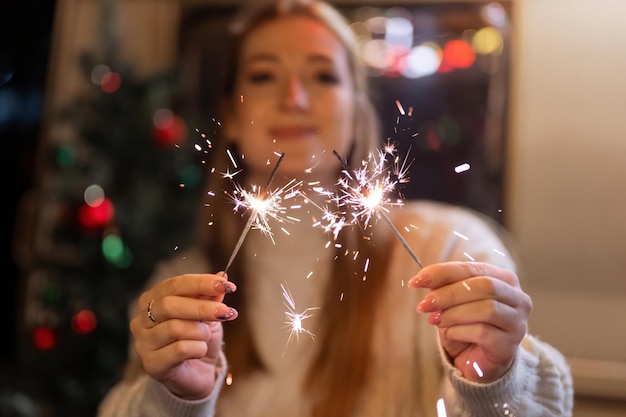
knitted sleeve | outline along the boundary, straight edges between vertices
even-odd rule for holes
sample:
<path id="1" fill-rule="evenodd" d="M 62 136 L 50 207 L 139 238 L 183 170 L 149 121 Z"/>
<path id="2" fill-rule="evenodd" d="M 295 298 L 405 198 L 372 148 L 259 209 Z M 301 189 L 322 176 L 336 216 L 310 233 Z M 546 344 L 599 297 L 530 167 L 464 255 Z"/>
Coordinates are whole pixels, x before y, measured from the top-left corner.
<path id="1" fill-rule="evenodd" d="M 225 356 L 221 353 L 216 372 L 216 386 L 212 394 L 203 399 L 191 401 L 183 399 L 174 395 L 161 384 L 145 374 L 138 375 L 133 379 L 128 378 L 124 379 L 111 389 L 99 407 L 97 417 L 212 417 L 215 412 L 215 407 L 227 370 Z"/>
<path id="2" fill-rule="evenodd" d="M 552 346 L 530 335 L 526 335 L 519 347 L 513 365 L 503 377 L 490 383 L 478 383 L 467 380 L 450 361 L 442 346 L 438 343 L 445 376 L 442 385 L 444 403 L 448 417 L 521 417 L 567 417 L 572 415 L 573 401 L 573 384 L 569 367 L 563 355 Z M 438 262 L 465 260 L 486 262 L 505 268 L 517 271 L 514 249 L 514 242 L 505 230 L 483 215 L 462 208 L 434 202 L 420 202 L 407 207 L 405 218 L 411 218 L 419 228 L 418 236 L 424 236 L 422 243 L 416 238 L 411 242 L 418 250 L 427 264 Z"/>
<path id="3" fill-rule="evenodd" d="M 223 352 L 221 352 L 216 371 L 216 386 L 212 394 L 201 400 L 189 401 L 176 396 L 170 392 L 161 384 L 144 373 L 138 357 L 133 348 L 129 346 L 129 354 L 123 378 L 114 386 L 108 392 L 99 406 L 97 417 L 213 417 L 216 403 L 227 372 L 227 363 Z M 147 284 L 152 285 L 160 280 L 185 273 L 201 273 L 209 271 L 206 262 L 200 254 L 192 250 L 178 257 L 167 260 L 158 264 L 151 278 Z M 133 303 L 129 309 L 130 316 L 134 315 L 137 308 Z"/>
<path id="4" fill-rule="evenodd" d="M 476 383 L 463 378 L 459 370 L 444 358 L 444 367 L 447 378 L 444 382 L 444 401 L 448 417 L 500 417 L 504 416 L 547 417 L 567 417 L 572 415 L 573 401 L 573 385 L 569 368 L 563 356 L 555 348 L 529 335 L 522 341 L 514 362 L 508 373 L 498 380 L 488 384 Z"/>

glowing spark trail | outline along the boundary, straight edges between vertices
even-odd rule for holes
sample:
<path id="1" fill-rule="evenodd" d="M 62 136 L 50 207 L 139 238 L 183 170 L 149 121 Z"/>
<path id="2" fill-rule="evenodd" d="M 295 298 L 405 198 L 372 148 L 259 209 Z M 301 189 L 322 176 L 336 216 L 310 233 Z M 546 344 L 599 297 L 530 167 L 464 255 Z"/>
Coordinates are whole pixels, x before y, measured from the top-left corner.
<path id="1" fill-rule="evenodd" d="M 341 180 L 340 184 L 344 190 L 343 203 L 348 204 L 353 207 L 356 213 L 354 217 L 364 218 L 366 227 L 373 214 L 382 217 L 405 248 L 416 263 L 423 269 L 423 265 L 408 243 L 400 233 L 386 213 L 387 209 L 382 205 L 386 202 L 385 197 L 395 186 L 399 182 L 407 181 L 402 176 L 404 170 L 400 169 L 395 173 L 398 178 L 394 180 L 390 180 L 390 174 L 381 180 L 368 177 L 365 170 L 356 171 L 350 168 L 345 159 L 335 151 L 332 151 L 340 161 L 346 173 L 352 180 L 357 182 L 357 186 L 350 186 L 347 180 Z M 380 159 L 376 168 L 374 177 L 383 172 L 383 166 L 385 159 L 385 153 L 382 153 Z"/>
<path id="2" fill-rule="evenodd" d="M 313 315 L 308 312 L 315 309 L 319 309 L 319 307 L 307 308 L 301 313 L 296 313 L 295 303 L 291 294 L 282 283 L 281 285 L 283 296 L 285 300 L 284 304 L 286 307 L 285 316 L 286 320 L 285 323 L 290 330 L 289 337 L 287 343 L 288 345 L 294 336 L 299 340 L 299 335 L 304 332 L 310 335 L 312 339 L 315 339 L 314 334 L 302 326 L 302 322 Z"/>
<path id="3" fill-rule="evenodd" d="M 443 398 L 439 398 L 436 404 L 437 414 L 438 417 L 447 417 L 447 414 L 444 401 Z"/>
<path id="4" fill-rule="evenodd" d="M 267 203 L 273 201 L 270 199 L 266 199 L 271 184 L 275 176 L 285 154 L 282 153 L 275 165 L 265 186 L 265 188 L 261 190 L 260 198 L 256 199 L 251 197 L 252 195 L 244 193 L 244 197 L 252 209 L 250 216 L 239 238 L 237 243 L 225 268 L 224 269 L 224 274 L 228 270 L 241 247 L 246 236 L 256 219 L 259 218 L 261 224 L 266 224 L 266 218 L 263 211 L 267 209 Z"/>

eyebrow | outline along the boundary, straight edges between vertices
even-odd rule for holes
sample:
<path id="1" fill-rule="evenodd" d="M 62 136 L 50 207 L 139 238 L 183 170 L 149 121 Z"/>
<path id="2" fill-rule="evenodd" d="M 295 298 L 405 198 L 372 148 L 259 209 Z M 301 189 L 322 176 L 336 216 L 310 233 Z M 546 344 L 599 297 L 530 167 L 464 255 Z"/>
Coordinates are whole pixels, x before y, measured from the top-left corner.
<path id="1" fill-rule="evenodd" d="M 275 62 L 279 61 L 278 56 L 270 53 L 259 53 L 247 58 L 244 63 L 264 62 L 263 61 Z M 334 61 L 329 57 L 323 54 L 317 53 L 312 53 L 307 55 L 307 61 L 312 62 L 320 62 L 325 63 L 334 64 Z"/>

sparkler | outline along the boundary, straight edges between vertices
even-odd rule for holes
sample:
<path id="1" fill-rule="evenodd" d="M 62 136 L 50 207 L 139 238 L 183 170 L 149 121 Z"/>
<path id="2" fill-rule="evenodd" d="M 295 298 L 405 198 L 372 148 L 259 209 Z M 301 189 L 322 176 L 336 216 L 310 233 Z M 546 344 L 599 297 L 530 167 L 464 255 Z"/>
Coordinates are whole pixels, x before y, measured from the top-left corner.
<path id="1" fill-rule="evenodd" d="M 264 230 L 268 231 L 269 227 L 267 220 L 268 211 L 276 207 L 272 204 L 277 202 L 274 199 L 268 198 L 269 188 L 275 176 L 285 154 L 281 153 L 275 165 L 264 188 L 261 189 L 258 197 L 239 189 L 242 192 L 246 206 L 249 206 L 252 210 L 248 220 L 239 238 L 227 264 L 224 270 L 224 274 L 232 264 L 245 239 L 246 236 L 256 220 L 258 224 L 266 226 Z M 237 200 L 237 207 L 245 204 Z"/>
<path id="2" fill-rule="evenodd" d="M 396 172 L 398 178 L 393 180 L 389 174 L 380 179 L 380 174 L 384 171 L 383 167 L 385 160 L 385 153 L 381 153 L 380 159 L 374 170 L 374 175 L 369 176 L 366 169 L 355 171 L 350 167 L 345 159 L 338 152 L 332 151 L 341 163 L 345 172 L 349 178 L 357 183 L 355 186 L 351 186 L 347 180 L 341 180 L 340 184 L 344 193 L 342 197 L 342 203 L 352 206 L 355 211 L 355 218 L 364 218 L 366 227 L 373 215 L 379 216 L 384 219 L 404 247 L 416 263 L 423 269 L 422 263 L 388 216 L 386 207 L 382 206 L 387 202 L 386 197 L 388 193 L 394 189 L 398 182 L 402 182 L 402 170 Z"/>

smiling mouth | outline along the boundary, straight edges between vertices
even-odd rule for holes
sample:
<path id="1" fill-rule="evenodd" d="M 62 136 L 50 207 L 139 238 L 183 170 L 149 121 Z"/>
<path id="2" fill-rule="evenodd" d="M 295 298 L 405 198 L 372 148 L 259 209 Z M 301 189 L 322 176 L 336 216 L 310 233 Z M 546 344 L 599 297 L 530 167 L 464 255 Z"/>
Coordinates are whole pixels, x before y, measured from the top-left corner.
<path id="1" fill-rule="evenodd" d="M 305 137 L 317 134 L 318 130 L 314 128 L 310 127 L 301 127 L 288 127 L 274 128 L 270 129 L 270 134 L 276 139 L 296 139 Z"/>

